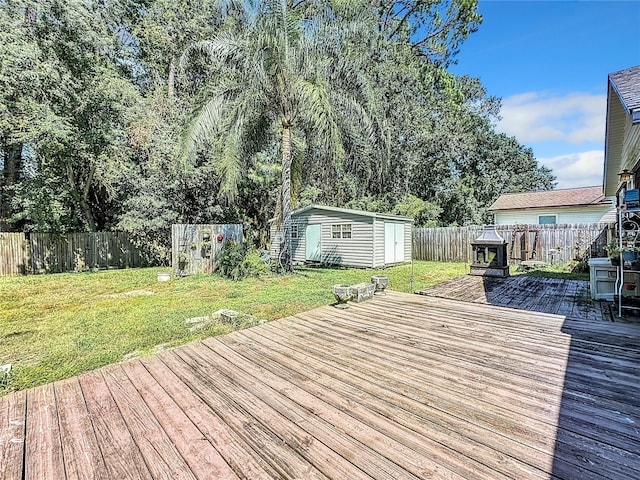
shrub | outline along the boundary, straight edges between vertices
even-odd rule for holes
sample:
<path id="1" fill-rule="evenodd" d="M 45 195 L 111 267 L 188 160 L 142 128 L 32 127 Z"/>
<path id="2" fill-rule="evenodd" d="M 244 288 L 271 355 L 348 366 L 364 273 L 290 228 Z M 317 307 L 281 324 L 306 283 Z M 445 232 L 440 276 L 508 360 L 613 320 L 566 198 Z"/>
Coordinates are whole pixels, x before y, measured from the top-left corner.
<path id="1" fill-rule="evenodd" d="M 248 244 L 244 243 L 229 242 L 222 251 L 219 266 L 219 271 L 222 276 L 230 279 L 237 280 L 249 277 L 256 277 L 268 272 L 268 267 L 261 256 L 261 251 L 254 249 L 249 249 Z"/>

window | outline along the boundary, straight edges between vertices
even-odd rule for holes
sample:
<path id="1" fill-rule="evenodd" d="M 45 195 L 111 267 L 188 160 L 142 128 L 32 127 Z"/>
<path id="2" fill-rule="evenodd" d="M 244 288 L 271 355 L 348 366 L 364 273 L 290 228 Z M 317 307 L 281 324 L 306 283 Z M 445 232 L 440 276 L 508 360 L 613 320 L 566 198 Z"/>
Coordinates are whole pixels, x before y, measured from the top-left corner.
<path id="1" fill-rule="evenodd" d="M 292 225 L 291 228 L 291 238 L 293 239 L 297 239 L 298 237 L 298 226 L 296 225 Z"/>
<path id="2" fill-rule="evenodd" d="M 333 224 L 332 227 L 332 239 L 348 239 L 352 238 L 352 224 Z"/>
<path id="3" fill-rule="evenodd" d="M 539 215 L 538 218 L 538 224 L 556 224 L 557 222 L 557 215 Z"/>

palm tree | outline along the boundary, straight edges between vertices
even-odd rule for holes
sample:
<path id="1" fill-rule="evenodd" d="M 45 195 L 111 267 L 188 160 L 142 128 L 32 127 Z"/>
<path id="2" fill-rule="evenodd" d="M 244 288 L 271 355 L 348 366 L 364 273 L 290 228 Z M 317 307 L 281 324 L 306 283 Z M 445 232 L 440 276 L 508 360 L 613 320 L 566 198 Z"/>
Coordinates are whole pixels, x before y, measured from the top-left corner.
<path id="1" fill-rule="evenodd" d="M 331 55 L 349 30 L 334 28 L 321 11 L 315 11 L 313 18 L 304 18 L 299 3 L 296 9 L 288 0 L 269 0 L 258 3 L 254 9 L 243 9 L 241 29 L 221 31 L 215 38 L 192 45 L 184 54 L 181 63 L 183 67 L 191 55 L 200 52 L 212 59 L 217 78 L 205 101 L 196 113 L 184 138 L 187 151 L 204 141 L 217 138 L 216 145 L 220 150 L 219 168 L 223 181 L 220 193 L 231 200 L 237 192 L 237 186 L 242 176 L 244 160 L 267 145 L 277 135 L 280 147 L 282 178 L 280 205 L 276 216 L 283 224 L 282 264 L 286 271 L 291 271 L 291 232 L 292 160 L 309 135 L 327 151 L 331 162 L 339 165 L 344 155 L 333 99 L 341 98 L 341 107 L 358 104 L 355 94 L 337 96 L 337 83 L 348 84 L 364 93 L 364 98 L 372 98 L 363 86 L 366 82 L 359 70 L 343 58 Z M 363 109 L 354 107 L 349 110 L 362 114 Z M 236 11 L 235 21 L 240 17 Z"/>

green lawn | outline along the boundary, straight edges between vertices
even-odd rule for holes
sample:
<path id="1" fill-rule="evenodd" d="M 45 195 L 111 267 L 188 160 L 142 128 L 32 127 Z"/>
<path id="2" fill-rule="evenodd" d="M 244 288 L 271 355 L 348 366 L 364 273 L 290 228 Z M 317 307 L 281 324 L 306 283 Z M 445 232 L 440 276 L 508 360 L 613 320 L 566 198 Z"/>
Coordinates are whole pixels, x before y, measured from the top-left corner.
<path id="1" fill-rule="evenodd" d="M 230 331 L 232 327 L 216 322 L 209 323 L 203 329 L 194 330 L 184 320 L 209 315 L 221 308 L 233 309 L 266 320 L 272 320 L 333 302 L 332 285 L 338 283 L 356 283 L 368 281 L 373 274 L 389 275 L 391 290 L 411 292 L 411 265 L 404 265 L 384 270 L 338 269 L 299 269 L 291 276 L 272 276 L 235 282 L 215 276 L 195 276 L 184 278 L 174 278 L 169 282 L 157 283 L 158 268 L 104 271 L 93 273 L 42 275 L 21 277 L 0 277 L 0 364 L 13 363 L 13 369 L 7 385 L 0 385 L 0 394 L 31 387 L 71 376 L 134 356 L 150 354 L 154 351 Z M 413 291 L 466 273 L 467 267 L 460 263 L 414 262 Z"/>

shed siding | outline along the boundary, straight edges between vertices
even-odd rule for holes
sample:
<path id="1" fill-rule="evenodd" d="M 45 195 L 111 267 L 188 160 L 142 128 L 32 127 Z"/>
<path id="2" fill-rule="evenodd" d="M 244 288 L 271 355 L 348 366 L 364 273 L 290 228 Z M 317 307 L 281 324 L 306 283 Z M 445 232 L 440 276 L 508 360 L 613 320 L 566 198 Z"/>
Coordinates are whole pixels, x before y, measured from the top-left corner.
<path id="1" fill-rule="evenodd" d="M 334 214 L 324 211 L 312 209 L 294 217 L 293 222 L 299 226 L 299 237 L 297 242 L 292 242 L 293 260 L 297 262 L 304 262 L 306 258 L 306 247 L 305 242 L 306 226 L 312 224 L 321 224 L 322 263 L 361 267 L 373 267 L 373 245 L 374 241 L 373 230 L 373 218 L 343 213 Z M 332 239 L 332 228 L 333 224 L 352 224 L 352 239 Z"/>
<path id="2" fill-rule="evenodd" d="M 322 209 L 312 208 L 292 216 L 292 225 L 298 226 L 298 239 L 292 238 L 292 261 L 301 263 L 306 261 L 306 226 L 311 225 L 321 225 L 321 239 L 322 263 L 366 268 L 375 267 L 385 266 L 385 223 L 395 223 L 404 225 L 405 249 L 405 262 L 411 261 L 412 251 L 412 220 L 381 218 L 349 212 L 333 212 Z M 270 252 L 273 261 L 277 261 L 280 253 L 282 229 L 272 224 L 270 228 L 270 235 L 271 243 Z M 332 226 L 337 224 L 351 224 L 352 237 L 348 239 L 332 239 Z"/>
<path id="3" fill-rule="evenodd" d="M 373 263 L 373 267 L 379 267 L 384 266 L 385 262 L 385 254 L 384 250 L 385 246 L 384 238 L 385 232 L 385 221 L 382 219 L 374 218 L 373 229 L 374 227 L 374 239 L 373 252 L 374 258 Z"/>
<path id="4" fill-rule="evenodd" d="M 496 211 L 494 223 L 498 225 L 529 224 L 538 224 L 538 215 L 557 215 L 556 224 L 590 223 L 611 222 L 615 222 L 615 208 L 611 207 L 606 208 L 595 206 L 593 207 L 561 207 L 538 209 L 517 209 L 506 211 Z"/>
<path id="5" fill-rule="evenodd" d="M 404 231 L 405 235 L 405 262 L 409 262 L 412 261 L 412 253 L 413 239 L 412 226 L 413 226 L 412 222 L 405 222 L 405 227 Z"/>

